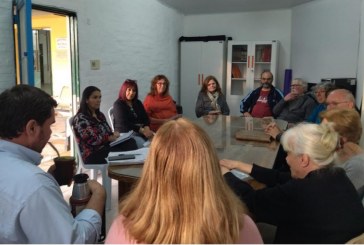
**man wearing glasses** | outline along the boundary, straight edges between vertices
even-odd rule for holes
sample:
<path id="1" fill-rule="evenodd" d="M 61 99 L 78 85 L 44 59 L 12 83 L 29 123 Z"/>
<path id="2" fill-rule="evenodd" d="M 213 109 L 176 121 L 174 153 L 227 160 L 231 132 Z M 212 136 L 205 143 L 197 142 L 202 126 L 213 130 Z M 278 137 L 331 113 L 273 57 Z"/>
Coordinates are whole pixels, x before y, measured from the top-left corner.
<path id="1" fill-rule="evenodd" d="M 261 86 L 250 93 L 241 101 L 240 106 L 240 111 L 244 116 L 249 117 L 256 117 L 260 118 L 264 117 L 273 116 L 273 112 L 272 111 L 275 105 L 281 100 L 282 100 L 283 96 L 282 92 L 276 88 L 272 85 L 273 79 L 273 74 L 269 71 L 263 71 L 261 75 Z"/>
<path id="2" fill-rule="evenodd" d="M 336 108 L 345 109 L 351 109 L 355 108 L 355 99 L 352 93 L 349 91 L 345 89 L 335 89 L 329 93 L 326 100 L 327 110 L 331 110 Z"/>
<path id="3" fill-rule="evenodd" d="M 314 108 L 317 104 L 316 100 L 310 94 L 305 94 L 307 90 L 307 82 L 299 78 L 292 79 L 291 87 L 291 91 L 273 108 L 273 114 L 276 115 L 278 119 L 286 120 L 289 124 L 295 124 L 304 121 L 311 113 Z"/>

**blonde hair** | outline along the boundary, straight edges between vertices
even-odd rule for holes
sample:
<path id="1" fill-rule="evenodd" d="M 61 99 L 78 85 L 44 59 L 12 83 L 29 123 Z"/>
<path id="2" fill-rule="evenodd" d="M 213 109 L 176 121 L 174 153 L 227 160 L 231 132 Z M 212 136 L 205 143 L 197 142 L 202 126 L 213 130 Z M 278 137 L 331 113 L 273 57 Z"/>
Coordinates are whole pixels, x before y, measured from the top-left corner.
<path id="1" fill-rule="evenodd" d="M 134 189 L 120 205 L 120 212 L 125 217 L 124 225 L 132 240 L 143 243 L 235 243 L 239 237 L 239 233 L 242 227 L 241 220 L 245 210 L 242 203 L 226 184 L 222 176 L 216 151 L 207 134 L 199 127 L 186 119 L 181 118 L 166 123 L 158 130 L 152 141 L 147 159 L 144 164 L 142 175 Z"/>
<path id="2" fill-rule="evenodd" d="M 358 112 L 354 109 L 334 109 L 321 112 L 320 115 L 321 118 L 333 123 L 334 129 L 338 132 L 340 136 L 345 137 L 349 142 L 358 143 L 361 137 L 362 133 L 362 126 L 360 116 Z"/>
<path id="3" fill-rule="evenodd" d="M 296 155 L 307 154 L 313 161 L 319 165 L 323 166 L 327 165 L 331 163 L 335 160 L 336 156 L 336 150 L 338 146 L 339 137 L 337 132 L 332 128 L 332 125 L 328 124 L 322 124 L 320 125 L 316 124 L 302 123 L 286 131 L 283 135 L 281 140 L 284 150 L 288 152 L 291 152 Z"/>

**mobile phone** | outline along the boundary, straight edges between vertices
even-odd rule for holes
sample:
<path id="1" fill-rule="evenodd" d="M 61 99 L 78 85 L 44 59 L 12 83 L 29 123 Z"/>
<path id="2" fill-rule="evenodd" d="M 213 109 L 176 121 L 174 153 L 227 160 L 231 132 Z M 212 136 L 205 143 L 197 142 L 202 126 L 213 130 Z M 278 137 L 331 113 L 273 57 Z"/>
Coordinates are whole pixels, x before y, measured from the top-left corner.
<path id="1" fill-rule="evenodd" d="M 108 157 L 108 160 L 111 161 L 122 160 L 135 159 L 135 155 L 131 154 L 123 154 L 125 155 L 113 156 Z"/>

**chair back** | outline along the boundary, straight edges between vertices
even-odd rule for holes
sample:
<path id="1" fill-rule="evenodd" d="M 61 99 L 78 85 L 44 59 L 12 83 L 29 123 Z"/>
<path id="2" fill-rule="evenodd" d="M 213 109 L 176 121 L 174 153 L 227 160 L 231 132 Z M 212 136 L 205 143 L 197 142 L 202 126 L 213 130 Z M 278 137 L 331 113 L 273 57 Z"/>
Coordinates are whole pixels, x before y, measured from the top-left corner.
<path id="1" fill-rule="evenodd" d="M 111 128 L 114 132 L 114 120 L 113 111 L 113 107 L 110 107 L 108 110 L 108 115 L 110 123 Z"/>
<path id="2" fill-rule="evenodd" d="M 73 124 L 74 116 L 68 118 L 68 125 L 71 132 L 71 136 L 70 134 L 71 139 L 73 142 L 74 147 L 78 161 L 79 165 L 78 163 L 77 173 L 80 173 L 81 169 L 84 167 L 84 163 L 82 157 L 78 142 L 77 142 L 75 133 L 73 128 Z"/>

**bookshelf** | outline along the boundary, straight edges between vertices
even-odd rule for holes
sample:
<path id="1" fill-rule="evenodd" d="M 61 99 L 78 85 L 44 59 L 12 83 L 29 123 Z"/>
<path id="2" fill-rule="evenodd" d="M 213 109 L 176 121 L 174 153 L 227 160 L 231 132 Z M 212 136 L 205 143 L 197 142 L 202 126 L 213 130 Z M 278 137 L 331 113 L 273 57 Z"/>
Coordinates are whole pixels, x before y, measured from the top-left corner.
<path id="1" fill-rule="evenodd" d="M 230 107 L 231 115 L 241 115 L 239 107 L 241 99 L 254 89 L 260 86 L 260 75 L 265 70 L 270 70 L 276 78 L 278 55 L 278 41 L 274 40 L 272 41 L 259 41 L 253 42 L 229 41 L 228 46 L 227 77 L 226 81 L 227 81 L 226 93 L 227 101 Z"/>

